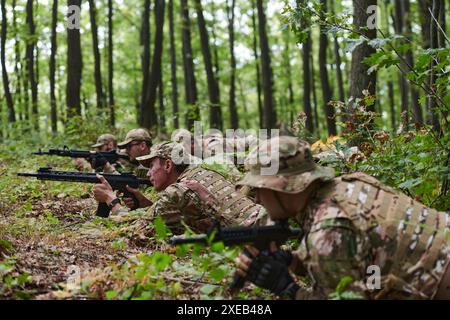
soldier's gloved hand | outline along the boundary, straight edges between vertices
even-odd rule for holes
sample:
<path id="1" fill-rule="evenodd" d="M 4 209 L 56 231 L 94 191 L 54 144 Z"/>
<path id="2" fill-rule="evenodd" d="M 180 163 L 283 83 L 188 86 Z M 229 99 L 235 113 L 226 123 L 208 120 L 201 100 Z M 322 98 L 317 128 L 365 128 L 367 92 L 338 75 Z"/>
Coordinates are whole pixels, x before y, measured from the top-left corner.
<path id="1" fill-rule="evenodd" d="M 137 189 L 132 188 L 127 185 L 126 187 L 128 191 L 134 195 L 138 203 L 137 207 L 134 199 L 130 197 L 126 197 L 123 199 L 126 206 L 130 208 L 132 210 L 139 208 L 145 208 L 150 206 L 154 203 L 147 198 L 146 198 L 144 194 Z"/>
<path id="2" fill-rule="evenodd" d="M 294 299 L 297 291 L 300 288 L 290 274 L 288 268 L 288 264 L 284 261 L 277 260 L 272 257 L 266 257 L 261 256 L 261 258 L 255 259 L 254 262 L 256 264 L 255 268 L 249 267 L 249 274 L 253 271 L 253 275 L 251 281 L 258 286 L 269 290 L 279 296 Z"/>

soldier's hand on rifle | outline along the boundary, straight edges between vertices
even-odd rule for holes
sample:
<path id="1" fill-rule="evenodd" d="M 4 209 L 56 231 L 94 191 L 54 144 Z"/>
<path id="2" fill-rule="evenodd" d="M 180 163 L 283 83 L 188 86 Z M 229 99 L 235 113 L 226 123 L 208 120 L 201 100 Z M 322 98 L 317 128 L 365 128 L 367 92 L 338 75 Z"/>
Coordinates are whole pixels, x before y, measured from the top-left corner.
<path id="1" fill-rule="evenodd" d="M 129 197 L 126 197 L 123 199 L 126 206 L 133 210 L 133 209 L 149 207 L 154 203 L 147 198 L 146 198 L 144 194 L 137 189 L 132 188 L 127 185 L 126 187 L 128 191 L 134 195 L 138 202 L 138 208 L 136 205 L 133 199 Z"/>
<path id="2" fill-rule="evenodd" d="M 95 200 L 99 202 L 103 202 L 108 204 L 117 197 L 111 186 L 106 179 L 102 176 L 98 174 L 97 173 L 97 177 L 100 181 L 100 183 L 94 185 L 93 190 Z"/>
<path id="3" fill-rule="evenodd" d="M 280 296 L 285 296 L 291 298 L 295 298 L 295 295 L 299 287 L 289 273 L 289 267 L 292 263 L 294 259 L 292 253 L 289 251 L 278 249 L 273 241 L 270 246 L 270 251 L 266 252 L 264 251 L 260 254 L 258 250 L 252 247 L 248 247 L 237 257 L 236 262 L 238 266 L 236 273 L 240 276 L 260 287 L 267 289 Z"/>

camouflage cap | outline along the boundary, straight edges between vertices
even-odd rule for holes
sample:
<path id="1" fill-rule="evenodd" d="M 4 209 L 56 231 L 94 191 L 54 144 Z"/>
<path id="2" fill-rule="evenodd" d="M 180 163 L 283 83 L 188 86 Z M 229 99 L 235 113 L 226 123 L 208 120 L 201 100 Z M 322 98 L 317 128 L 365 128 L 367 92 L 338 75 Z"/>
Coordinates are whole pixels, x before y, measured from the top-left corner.
<path id="1" fill-rule="evenodd" d="M 151 143 L 151 139 L 150 135 L 147 130 L 140 128 L 136 129 L 133 129 L 128 132 L 124 141 L 119 143 L 118 142 L 118 147 L 121 148 L 125 148 L 127 145 L 133 141 L 146 141 L 150 143 Z"/>
<path id="2" fill-rule="evenodd" d="M 102 146 L 111 142 L 112 142 L 116 143 L 116 139 L 114 135 L 110 134 L 103 134 L 99 136 L 95 144 L 91 145 L 92 148 L 97 148 L 102 147 Z"/>
<path id="3" fill-rule="evenodd" d="M 318 166 L 314 162 L 309 144 L 295 137 L 285 136 L 281 136 L 260 142 L 259 146 L 250 153 L 245 161 L 245 167 L 249 171 L 243 179 L 237 185 L 245 185 L 256 188 L 264 188 L 287 193 L 298 193 L 303 191 L 313 182 L 317 180 L 326 181 L 330 180 L 334 178 L 334 170 L 331 168 Z M 261 171 L 274 165 L 278 165 L 278 170 L 276 174 L 270 175 L 263 175 Z"/>
<path id="4" fill-rule="evenodd" d="M 167 141 L 154 145 L 150 150 L 150 154 L 136 158 L 139 162 L 144 163 L 156 157 L 164 159 L 169 159 L 173 161 L 177 164 L 185 163 L 188 164 L 189 162 L 189 156 L 181 144 L 174 142 Z"/>

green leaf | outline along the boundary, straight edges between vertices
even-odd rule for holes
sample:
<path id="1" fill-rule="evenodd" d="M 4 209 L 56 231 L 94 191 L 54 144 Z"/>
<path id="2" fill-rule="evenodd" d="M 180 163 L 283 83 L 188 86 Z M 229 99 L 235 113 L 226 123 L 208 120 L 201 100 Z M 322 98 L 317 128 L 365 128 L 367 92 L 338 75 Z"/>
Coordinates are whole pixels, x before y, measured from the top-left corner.
<path id="1" fill-rule="evenodd" d="M 154 221 L 153 222 L 153 226 L 154 224 L 156 234 L 158 239 L 165 239 L 167 236 L 168 232 L 167 227 L 161 217 L 156 217 Z"/>
<path id="2" fill-rule="evenodd" d="M 218 282 L 222 280 L 225 276 L 225 272 L 221 268 L 218 268 L 214 269 L 209 272 L 209 276 L 213 279 Z"/>
<path id="3" fill-rule="evenodd" d="M 117 292 L 113 290 L 109 290 L 111 291 L 108 291 L 105 293 L 107 301 L 108 300 L 114 299 L 117 295 Z"/>
<path id="4" fill-rule="evenodd" d="M 217 288 L 217 286 L 216 285 L 206 284 L 204 285 L 200 288 L 200 292 L 206 295 L 208 295 L 214 292 Z"/>

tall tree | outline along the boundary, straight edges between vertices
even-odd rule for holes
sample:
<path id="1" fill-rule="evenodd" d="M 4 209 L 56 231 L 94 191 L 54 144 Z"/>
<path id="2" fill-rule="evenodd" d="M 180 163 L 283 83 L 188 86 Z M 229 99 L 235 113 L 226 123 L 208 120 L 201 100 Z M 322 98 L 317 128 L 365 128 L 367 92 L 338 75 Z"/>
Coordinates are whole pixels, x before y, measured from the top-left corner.
<path id="1" fill-rule="evenodd" d="M 429 95 L 427 101 L 428 120 L 428 124 L 432 125 L 434 130 L 439 132 L 440 128 L 439 117 L 438 115 L 436 98 L 432 95 Z M 430 36 L 430 49 L 436 49 L 439 47 L 438 30 L 438 24 L 435 19 L 431 19 Z M 437 65 L 435 60 L 432 58 L 429 68 L 430 70 L 428 82 L 429 88 L 434 91 L 435 86 L 436 76 L 434 68 Z M 440 8 L 441 0 L 432 0 L 432 11 L 433 17 L 438 18 L 440 14 Z"/>
<path id="2" fill-rule="evenodd" d="M 206 27 L 206 23 L 203 14 L 203 9 L 202 5 L 201 0 L 195 0 L 196 9 L 198 25 L 199 30 L 201 47 L 207 79 L 208 91 L 210 103 L 210 127 L 213 128 L 222 129 L 222 120 L 220 104 L 219 89 L 219 85 L 216 77 L 214 74 L 210 48 L 208 32 Z"/>
<path id="3" fill-rule="evenodd" d="M 52 13 L 51 38 L 51 49 L 49 65 L 49 70 L 50 92 L 50 102 L 51 128 L 53 133 L 57 133 L 57 105 L 55 91 L 55 76 L 56 62 L 57 40 L 57 35 L 56 31 L 58 16 L 58 0 L 53 0 Z"/>
<path id="4" fill-rule="evenodd" d="M 200 119 L 200 112 L 197 103 L 197 91 L 192 49 L 191 43 L 190 24 L 188 2 L 187 0 L 181 0 L 181 26 L 183 61 L 185 91 L 185 100 L 188 107 L 186 114 L 186 126 L 188 129 L 192 129 L 194 125 L 194 121 Z"/>
<path id="5" fill-rule="evenodd" d="M 314 59 L 312 55 L 312 49 L 311 51 L 310 57 L 311 67 L 311 78 L 312 90 L 314 109 L 313 107 L 314 113 L 314 117 L 315 121 L 314 126 L 317 131 L 320 132 L 320 124 L 318 114 L 318 108 L 316 84 L 315 76 L 316 76 L 315 72 L 314 63 Z M 312 47 L 312 39 L 311 41 L 311 49 Z"/>
<path id="6" fill-rule="evenodd" d="M 81 115 L 81 104 L 80 95 L 82 71 L 82 58 L 80 38 L 80 29 L 76 28 L 68 28 L 67 43 L 67 76 L 66 95 L 67 117 L 69 119 L 77 115 Z M 68 6 L 74 5 L 81 9 L 81 0 L 68 0 Z M 74 14 L 69 12 L 69 16 Z"/>
<path id="7" fill-rule="evenodd" d="M 158 85 L 161 80 L 161 64 L 163 45 L 163 32 L 164 22 L 165 0 L 155 0 L 155 6 L 154 10 L 155 18 L 155 41 L 152 58 L 151 72 L 150 74 L 148 91 L 146 96 L 144 108 L 142 111 L 142 125 L 147 128 L 151 129 L 158 125 L 155 104 Z"/>
<path id="8" fill-rule="evenodd" d="M 334 113 L 334 109 L 330 105 L 329 103 L 332 99 L 332 91 L 330 87 L 328 75 L 327 64 L 327 58 L 328 38 L 323 25 L 321 25 L 319 44 L 319 70 L 321 79 L 322 91 L 322 98 L 323 110 L 326 118 L 328 134 L 331 135 L 336 135 L 337 133 Z M 327 12 L 327 0 L 321 0 L 321 14 L 323 18 Z"/>
<path id="9" fill-rule="evenodd" d="M 420 96 L 417 88 L 414 84 L 410 84 L 411 97 L 412 101 L 412 105 L 414 120 L 417 123 L 423 123 L 422 107 L 419 101 Z M 405 26 L 405 36 L 412 41 L 413 34 L 412 29 L 412 14 L 410 4 L 410 0 L 404 0 L 403 3 L 404 20 Z M 414 61 L 413 48 L 410 48 L 406 53 L 406 62 L 410 67 L 414 67 Z"/>
<path id="10" fill-rule="evenodd" d="M 114 70 L 113 47 L 113 7 L 112 0 L 108 0 L 108 96 L 109 100 L 110 120 L 110 127 L 115 127 L 115 108 L 114 87 L 113 79 L 114 75 Z"/>
<path id="11" fill-rule="evenodd" d="M 173 0 L 169 0 L 168 4 L 169 24 L 169 35 L 170 47 L 171 69 L 171 77 L 172 103 L 173 121 L 173 125 L 175 129 L 179 128 L 178 92 L 177 77 L 176 73 L 177 65 L 176 61 L 175 40 L 174 22 L 173 7 Z"/>
<path id="12" fill-rule="evenodd" d="M 20 51 L 19 31 L 17 26 L 16 5 L 16 0 L 13 0 L 12 3 L 13 21 L 14 39 L 15 61 L 14 72 L 16 76 L 16 82 L 14 99 L 18 106 L 19 120 L 23 120 L 24 118 L 22 103 L 22 80 L 23 68 L 20 55 L 21 49 Z"/>
<path id="13" fill-rule="evenodd" d="M 162 132 L 166 132 L 166 121 L 165 114 L 164 93 L 163 72 L 160 72 L 160 77 L 158 85 L 158 89 L 159 115 L 159 130 Z"/>
<path id="14" fill-rule="evenodd" d="M 334 52 L 336 68 L 336 75 L 337 85 L 338 89 L 339 101 L 344 102 L 345 102 L 345 97 L 343 79 L 342 71 L 341 66 L 341 58 L 339 45 L 338 38 L 336 34 L 333 35 Z M 332 0 L 331 5 L 331 9 L 332 15 L 335 15 L 335 4 L 334 0 Z"/>
<path id="15" fill-rule="evenodd" d="M 229 45 L 230 59 L 230 81 L 229 100 L 230 122 L 231 128 L 236 129 L 239 127 L 238 120 L 238 116 L 236 102 L 236 87 L 235 83 L 236 73 L 236 61 L 234 49 L 234 42 L 235 36 L 234 32 L 235 10 L 235 0 L 231 0 L 231 5 L 228 0 L 226 2 L 226 8 L 228 24 Z"/>
<path id="16" fill-rule="evenodd" d="M 6 68 L 6 59 L 5 48 L 7 33 L 7 18 L 6 11 L 5 0 L 1 0 L 2 23 L 1 38 L 1 54 L 2 76 L 4 93 L 7 105 L 8 111 L 8 122 L 15 122 L 15 114 L 13 98 L 12 97 L 9 86 L 9 79 L 8 74 Z"/>
<path id="17" fill-rule="evenodd" d="M 305 40 L 302 45 L 303 82 L 303 110 L 306 115 L 306 129 L 312 134 L 314 130 L 313 117 L 311 105 L 311 68 L 310 59 L 312 48 L 311 32 L 308 30 L 307 36 Z M 306 4 L 306 0 L 297 0 L 297 10 L 301 10 L 301 6 L 303 6 Z M 302 21 L 302 28 L 308 28 L 309 22 L 306 17 L 303 17 Z"/>
<path id="18" fill-rule="evenodd" d="M 96 101 L 97 111 L 99 114 L 102 113 L 105 105 L 102 81 L 101 68 L 101 60 L 98 42 L 97 12 L 97 9 L 94 0 L 88 0 L 89 6 L 89 12 L 91 28 L 93 46 L 94 64 L 94 75 L 96 91 Z"/>
<path id="19" fill-rule="evenodd" d="M 37 130 L 39 129 L 38 106 L 38 84 L 36 80 L 35 69 L 35 48 L 36 38 L 34 18 L 33 5 L 34 0 L 27 0 L 26 11 L 28 30 L 28 37 L 26 49 L 28 74 L 31 92 L 32 104 L 32 111 L 34 128 Z"/>
<path id="20" fill-rule="evenodd" d="M 409 112 L 409 96 L 407 80 L 405 75 L 407 71 L 407 66 L 403 61 L 400 66 L 401 70 L 398 74 L 399 83 L 401 99 L 401 112 Z M 404 16 L 405 12 L 404 7 L 404 0 L 395 0 L 395 11 L 394 22 L 395 30 L 397 34 L 404 34 Z M 405 61 L 405 56 L 406 55 L 402 54 L 402 60 Z"/>
<path id="21" fill-rule="evenodd" d="M 144 7 L 141 25 L 140 43 L 143 47 L 143 50 L 141 58 L 142 68 L 142 73 L 143 79 L 142 83 L 141 100 L 138 118 L 139 125 L 143 127 L 143 117 L 148 89 L 149 78 L 150 68 L 150 20 L 150 0 L 144 0 Z"/>
<path id="22" fill-rule="evenodd" d="M 264 114 L 265 122 L 264 127 L 268 129 L 275 128 L 277 121 L 277 117 L 274 105 L 273 92 L 273 78 L 269 45 L 266 30 L 266 18 L 262 0 L 256 0 L 256 3 L 258 15 L 258 25 L 260 44 L 261 55 L 262 71 L 262 78 L 264 97 Z"/>
<path id="23" fill-rule="evenodd" d="M 364 59 L 375 53 L 375 49 L 366 43 L 368 42 L 363 42 L 354 49 L 352 53 L 352 58 L 350 78 L 350 91 L 349 95 L 355 98 L 363 98 L 363 90 L 368 89 L 370 95 L 375 95 L 376 85 L 376 72 L 368 73 L 369 66 L 362 62 Z M 369 18 L 369 13 L 367 13 L 367 7 L 377 5 L 377 0 L 353 0 L 353 5 L 354 25 L 355 31 L 369 39 L 373 39 L 376 38 L 376 28 L 367 28 L 367 22 Z"/>
<path id="24" fill-rule="evenodd" d="M 258 104 L 259 124 L 261 128 L 264 124 L 264 113 L 261 96 L 261 74 L 259 61 L 257 36 L 258 32 L 256 28 L 256 9 L 255 0 L 252 0 L 252 20 L 253 40 L 252 44 L 253 46 L 253 52 L 255 61 L 256 75 L 257 97 Z"/>

